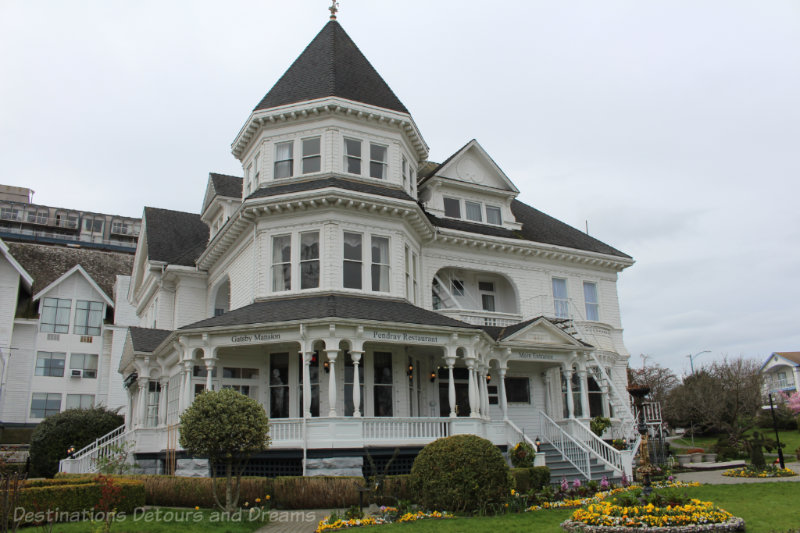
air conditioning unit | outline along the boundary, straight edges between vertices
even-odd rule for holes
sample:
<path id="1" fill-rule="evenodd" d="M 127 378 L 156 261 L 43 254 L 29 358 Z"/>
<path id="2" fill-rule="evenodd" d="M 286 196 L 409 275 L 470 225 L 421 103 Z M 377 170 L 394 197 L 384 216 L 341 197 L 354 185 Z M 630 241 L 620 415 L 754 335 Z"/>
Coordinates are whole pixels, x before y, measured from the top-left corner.
<path id="1" fill-rule="evenodd" d="M 75 378 L 82 378 L 82 369 L 71 369 L 70 372 L 70 377 Z"/>

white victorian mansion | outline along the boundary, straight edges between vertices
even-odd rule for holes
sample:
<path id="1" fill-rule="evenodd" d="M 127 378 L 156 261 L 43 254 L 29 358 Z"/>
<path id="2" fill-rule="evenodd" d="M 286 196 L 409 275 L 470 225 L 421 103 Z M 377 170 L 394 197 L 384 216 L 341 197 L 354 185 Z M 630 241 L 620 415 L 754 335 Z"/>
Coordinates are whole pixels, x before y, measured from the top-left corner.
<path id="1" fill-rule="evenodd" d="M 547 444 L 547 464 L 564 463 L 585 477 L 630 472 L 631 452 L 618 452 L 588 431 L 589 418 L 608 415 L 615 423 L 606 436 L 632 437 L 633 419 L 626 390 L 628 353 L 624 347 L 616 284 L 618 273 L 634 263 L 631 257 L 515 199 L 520 192 L 475 139 L 441 163 L 428 162 L 428 148 L 411 115 L 335 19 L 328 22 L 249 115 L 233 144 L 233 153 L 243 166 L 243 178 L 211 173 L 199 215 L 145 207 L 127 299 L 138 317 L 138 327 L 129 327 L 119 367 L 129 399 L 126 424 L 104 442 L 131 441 L 138 463 L 149 471 L 196 475 L 207 473 L 207 463 L 182 452 L 177 443 L 179 414 L 204 390 L 232 388 L 262 403 L 271 420 L 271 448 L 251 460 L 250 475 L 361 473 L 368 453 L 380 463 L 400 449 L 392 471 L 404 471 L 424 444 L 447 435 L 470 433 L 485 437 L 503 449 L 524 439 Z M 87 470 L 102 443 L 61 464 L 63 470 Z"/>

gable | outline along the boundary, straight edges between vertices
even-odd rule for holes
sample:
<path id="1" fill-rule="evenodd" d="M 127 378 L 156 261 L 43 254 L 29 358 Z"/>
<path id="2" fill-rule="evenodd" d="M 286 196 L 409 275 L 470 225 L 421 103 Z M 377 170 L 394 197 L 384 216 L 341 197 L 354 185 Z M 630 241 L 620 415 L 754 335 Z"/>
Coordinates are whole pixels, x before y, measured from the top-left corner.
<path id="1" fill-rule="evenodd" d="M 113 307 L 113 302 L 110 298 L 97 284 L 79 264 L 75 266 L 36 294 L 33 299 L 35 302 L 45 296 L 84 300 L 103 300 L 108 306 Z"/>
<path id="2" fill-rule="evenodd" d="M 587 346 L 582 343 L 559 328 L 544 318 L 540 318 L 532 321 L 532 322 L 502 339 L 502 344 L 524 344 L 540 346 L 557 346 L 562 347 L 569 346 L 582 349 Z"/>
<path id="3" fill-rule="evenodd" d="M 480 145 L 477 141 L 473 139 L 442 164 L 434 173 L 434 175 L 458 182 L 474 185 L 511 193 L 518 194 L 518 190 L 507 176 Z"/>

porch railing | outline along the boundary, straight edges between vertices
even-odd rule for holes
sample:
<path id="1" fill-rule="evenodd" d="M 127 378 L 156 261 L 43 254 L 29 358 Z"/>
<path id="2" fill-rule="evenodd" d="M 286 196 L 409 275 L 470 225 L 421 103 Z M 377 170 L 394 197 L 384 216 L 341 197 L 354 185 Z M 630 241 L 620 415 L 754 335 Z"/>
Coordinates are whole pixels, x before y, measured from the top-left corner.
<path id="1" fill-rule="evenodd" d="M 573 465 L 587 480 L 591 480 L 590 449 L 571 436 L 549 417 L 545 413 L 540 411 L 540 427 L 544 440 L 553 446 L 563 459 Z"/>
<path id="2" fill-rule="evenodd" d="M 568 419 L 569 433 L 589 448 L 590 448 L 596 457 L 613 469 L 620 475 L 624 473 L 629 476 L 631 475 L 632 456 L 629 451 L 621 451 L 611 447 L 581 422 L 576 419 Z"/>
<path id="3" fill-rule="evenodd" d="M 301 441 L 304 437 L 302 419 L 276 419 L 274 418 L 269 420 L 270 426 L 269 434 L 271 442 L 290 441 Z"/>
<path id="4" fill-rule="evenodd" d="M 97 462 L 101 459 L 109 456 L 117 452 L 116 447 L 127 443 L 128 439 L 132 435 L 132 431 L 127 431 L 124 424 L 94 441 L 94 442 L 75 452 L 71 458 L 60 460 L 58 469 L 62 472 L 73 473 L 92 473 L 98 470 Z"/>
<path id="5" fill-rule="evenodd" d="M 362 428 L 362 438 L 367 441 L 411 440 L 428 440 L 432 441 L 450 435 L 449 421 L 438 418 L 429 419 L 419 418 L 388 418 L 384 419 L 363 419 Z"/>

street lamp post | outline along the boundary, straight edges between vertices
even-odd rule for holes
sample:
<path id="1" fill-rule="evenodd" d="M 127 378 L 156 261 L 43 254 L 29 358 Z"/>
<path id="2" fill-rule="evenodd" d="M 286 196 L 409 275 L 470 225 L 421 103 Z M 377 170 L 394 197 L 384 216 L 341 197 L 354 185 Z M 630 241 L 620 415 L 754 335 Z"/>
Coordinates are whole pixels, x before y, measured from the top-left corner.
<path id="1" fill-rule="evenodd" d="M 690 364 L 691 374 L 694 374 L 693 364 L 693 360 L 697 357 L 705 353 L 709 353 L 712 351 L 708 350 L 705 350 L 693 355 L 691 354 L 687 355 L 690 361 Z"/>
<path id="2" fill-rule="evenodd" d="M 772 394 L 770 392 L 769 396 L 770 408 L 772 416 L 773 423 L 773 427 L 775 432 L 776 437 L 777 449 L 779 458 L 779 462 L 781 469 L 785 469 L 785 463 L 781 445 L 775 412 L 774 410 Z"/>

